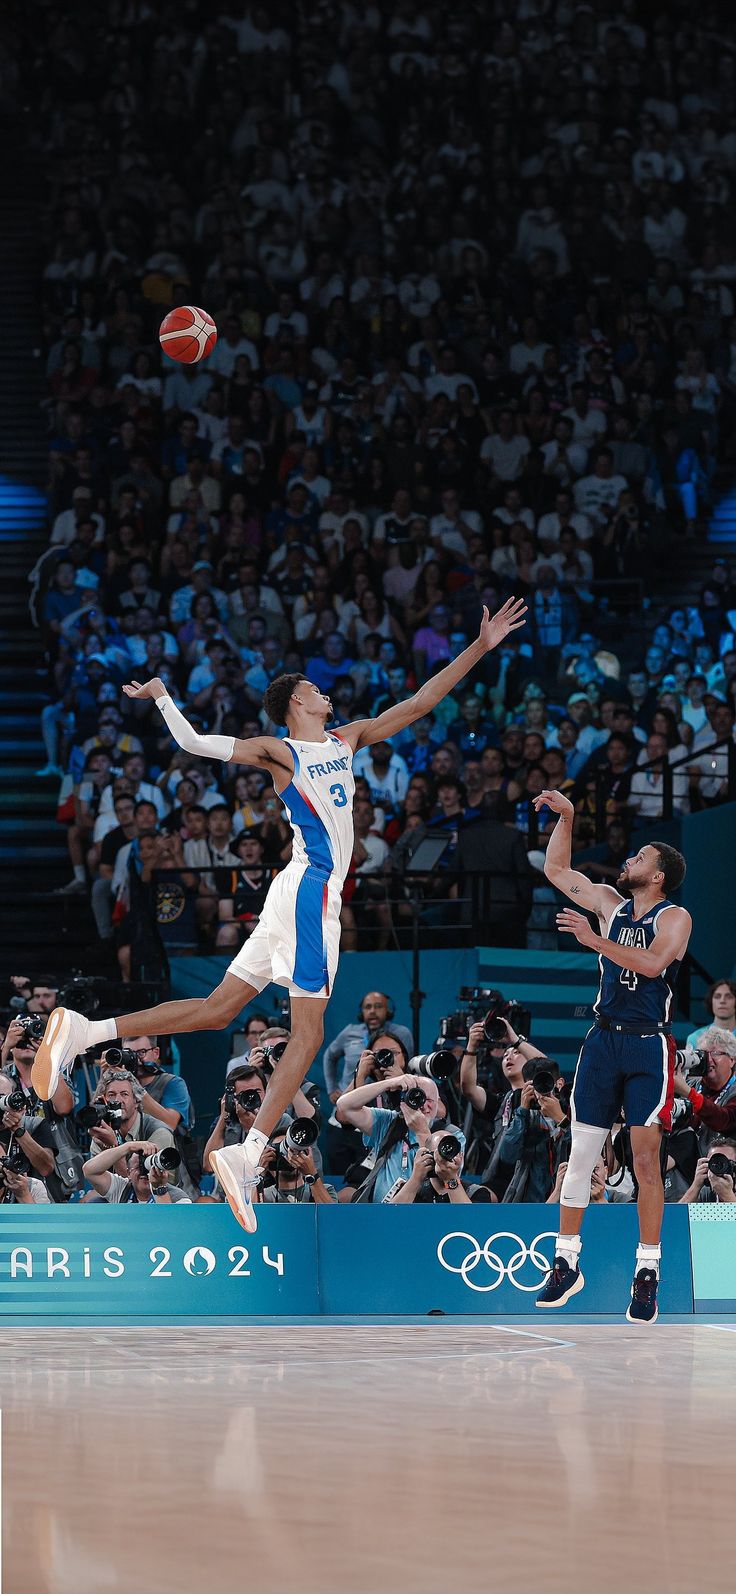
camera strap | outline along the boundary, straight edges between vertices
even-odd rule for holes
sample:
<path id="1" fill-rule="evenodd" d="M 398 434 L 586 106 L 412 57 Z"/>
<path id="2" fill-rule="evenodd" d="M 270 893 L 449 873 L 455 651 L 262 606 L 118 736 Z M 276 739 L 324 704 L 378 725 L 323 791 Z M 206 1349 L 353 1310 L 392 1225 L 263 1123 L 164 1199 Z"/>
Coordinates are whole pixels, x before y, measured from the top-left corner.
<path id="1" fill-rule="evenodd" d="M 392 1150 L 403 1141 L 407 1133 L 407 1127 L 401 1114 L 397 1114 L 395 1119 L 387 1131 L 379 1148 L 373 1168 L 368 1177 L 355 1193 L 352 1198 L 351 1204 L 372 1202 L 374 1189 L 380 1172 L 385 1165 Z"/>

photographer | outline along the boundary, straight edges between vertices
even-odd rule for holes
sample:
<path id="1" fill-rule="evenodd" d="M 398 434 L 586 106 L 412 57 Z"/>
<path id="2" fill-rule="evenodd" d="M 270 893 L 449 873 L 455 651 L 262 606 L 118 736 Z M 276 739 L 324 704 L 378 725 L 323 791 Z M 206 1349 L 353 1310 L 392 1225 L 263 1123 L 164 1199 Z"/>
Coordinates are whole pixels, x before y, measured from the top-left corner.
<path id="1" fill-rule="evenodd" d="M 84 1163 L 83 1172 L 96 1194 L 111 1204 L 129 1203 L 142 1204 L 173 1204 L 177 1202 L 191 1203 L 190 1197 L 170 1183 L 168 1171 L 162 1167 L 146 1168 L 145 1159 L 159 1157 L 162 1148 L 151 1141 L 132 1140 L 99 1152 Z M 122 1167 L 122 1172 L 111 1171 L 118 1166 Z"/>
<path id="2" fill-rule="evenodd" d="M 129 1068 L 145 1091 L 140 1103 L 141 1111 L 164 1124 L 171 1132 L 182 1159 L 182 1183 L 194 1198 L 198 1194 L 202 1171 L 196 1146 L 192 1137 L 195 1115 L 188 1088 L 183 1078 L 167 1072 L 159 1063 L 160 1051 L 154 1037 L 143 1036 L 128 1039 L 124 1047 L 120 1047 L 121 1065 Z M 106 1055 L 110 1056 L 110 1047 Z"/>
<path id="3" fill-rule="evenodd" d="M 698 1160 L 691 1185 L 680 1199 L 680 1204 L 726 1203 L 736 1205 L 736 1140 L 719 1137 L 712 1142 L 708 1155 Z"/>
<path id="4" fill-rule="evenodd" d="M 382 1080 L 386 1082 L 406 1073 L 408 1065 L 408 1054 L 400 1039 L 387 1031 L 380 1031 L 373 1038 L 369 1046 L 361 1053 L 353 1079 L 345 1093 L 362 1088 L 365 1084 Z M 360 1136 L 354 1129 L 331 1120 L 327 1127 L 325 1152 L 328 1166 L 332 1173 L 345 1174 L 351 1166 L 360 1166 L 364 1153 Z M 376 1105 L 380 1107 L 384 1105 L 383 1097 L 379 1095 Z"/>
<path id="5" fill-rule="evenodd" d="M 694 1054 L 687 1048 L 681 1063 L 679 1058 L 674 1077 L 675 1094 L 689 1103 L 693 1123 L 696 1128 L 701 1156 L 705 1155 L 716 1134 L 729 1135 L 736 1132 L 736 1037 L 730 1030 L 713 1026 L 701 1032 L 699 1051 Z M 693 1062 L 697 1068 L 706 1068 L 702 1078 L 687 1073 Z"/>
<path id="6" fill-rule="evenodd" d="M 336 1204 L 338 1198 L 334 1187 L 325 1183 L 312 1147 L 297 1148 L 288 1144 L 288 1127 L 284 1124 L 271 1138 L 262 1159 L 262 1165 L 266 1171 L 266 1180 L 260 1193 L 260 1200 L 267 1204 L 281 1203 L 300 1204 Z"/>
<path id="7" fill-rule="evenodd" d="M 248 1060 L 263 1071 L 266 1084 L 277 1069 L 291 1036 L 290 1030 L 282 1025 L 271 1025 L 264 1031 L 259 1044 L 252 1049 Z M 307 1078 L 295 1093 L 286 1113 L 299 1117 L 314 1117 L 320 1127 L 319 1103 L 320 1093 L 319 1086 Z"/>
<path id="8" fill-rule="evenodd" d="M 428 1143 L 417 1151 L 412 1170 L 407 1180 L 385 1199 L 391 1204 L 470 1204 L 470 1197 L 461 1182 L 463 1163 L 463 1148 L 457 1133 L 444 1129 L 431 1134 Z"/>
<path id="9" fill-rule="evenodd" d="M 212 1171 L 209 1155 L 211 1151 L 220 1150 L 223 1146 L 243 1143 L 262 1104 L 266 1091 L 266 1080 L 262 1069 L 248 1060 L 231 1069 L 228 1074 L 225 1091 L 220 1102 L 220 1113 L 205 1147 L 203 1158 L 203 1169 L 207 1173 Z M 219 1183 L 216 1192 L 219 1199 L 224 1199 Z M 250 1057 L 260 1053 L 260 1048 L 253 1047 Z"/>
<path id="10" fill-rule="evenodd" d="M 5 1079 L 17 1079 L 18 1083 L 28 1096 L 32 1091 L 30 1077 L 32 1064 L 45 1030 L 47 1016 L 29 1014 L 13 1018 L 10 1023 L 0 1053 L 0 1093 L 6 1093 Z M 61 1077 L 50 1104 L 58 1116 L 64 1117 L 74 1109 L 75 1101 L 74 1094 L 67 1080 Z M 38 1100 L 33 1092 L 34 1101 Z"/>
<path id="11" fill-rule="evenodd" d="M 41 1103 L 31 1084 L 31 1070 L 46 1022 L 29 1015 L 11 1021 L 3 1050 L 3 1071 L 0 1075 L 0 1096 L 16 1101 L 18 1105 L 6 1108 L 0 1121 L 0 1142 L 4 1154 L 17 1154 L 22 1159 L 18 1171 L 26 1174 L 33 1173 L 49 1184 L 45 1199 L 57 1202 L 67 1199 L 71 1192 L 64 1187 L 56 1172 L 56 1157 L 61 1148 L 58 1137 L 71 1134 L 67 1126 L 62 1124 L 63 1115 L 54 1104 L 69 1102 L 73 1108 L 74 1099 L 66 1081 L 60 1081 L 52 1103 Z"/>
<path id="12" fill-rule="evenodd" d="M 412 1037 L 408 1028 L 393 1021 L 392 1011 L 393 1005 L 389 997 L 380 991 L 371 991 L 362 998 L 356 1022 L 346 1025 L 325 1049 L 323 1055 L 323 1065 L 326 1091 L 334 1105 L 342 1094 L 350 1088 L 361 1056 L 372 1044 L 373 1039 L 379 1034 L 389 1035 L 399 1040 L 404 1047 L 408 1056 L 412 1047 Z"/>
<path id="13" fill-rule="evenodd" d="M 0 1204 L 51 1204 L 51 1199 L 44 1182 L 9 1166 L 1 1165 L 0 1170 Z M 12 1162 L 13 1158 L 8 1159 Z"/>
<path id="14" fill-rule="evenodd" d="M 103 1068 L 93 1104 L 105 1110 L 113 1108 L 113 1121 L 105 1117 L 91 1129 L 91 1145 L 95 1152 L 113 1148 L 123 1142 L 138 1141 L 142 1138 L 155 1144 L 160 1149 L 174 1147 L 174 1137 L 166 1126 L 149 1114 L 142 1111 L 141 1103 L 146 1092 L 130 1070 L 121 1067 Z"/>
<path id="15" fill-rule="evenodd" d="M 336 1105 L 337 1122 L 359 1129 L 365 1146 L 373 1155 L 373 1167 L 359 1193 L 358 1199 L 379 1203 L 386 1199 L 400 1180 L 405 1181 L 412 1171 L 417 1151 L 428 1144 L 433 1124 L 444 1112 L 434 1080 L 412 1075 L 401 1080 L 396 1108 L 378 1107 L 374 1105 L 387 1089 L 383 1078 L 341 1095 Z"/>
<path id="16" fill-rule="evenodd" d="M 486 1044 L 485 1021 L 477 1022 L 470 1027 L 466 1049 L 461 1060 L 460 1091 L 470 1102 L 474 1112 L 486 1122 L 480 1126 L 486 1146 L 490 1145 L 490 1161 L 481 1172 L 484 1182 L 492 1180 L 495 1193 L 500 1199 L 511 1175 L 511 1167 L 504 1169 L 500 1151 L 500 1142 L 520 1102 L 520 1095 L 524 1080 L 523 1071 L 525 1063 L 544 1055 L 518 1032 L 505 1017 L 499 1016 L 496 1023 L 505 1030 L 505 1042 L 487 1045 L 494 1062 L 500 1053 L 500 1071 L 509 1088 L 500 1100 L 478 1081 L 477 1066 L 478 1053 Z"/>
<path id="17" fill-rule="evenodd" d="M 507 1163 L 515 1163 L 514 1173 L 503 1197 L 504 1201 L 523 1202 L 546 1202 L 554 1185 L 560 1162 L 568 1157 L 570 1146 L 570 1119 L 565 1082 L 554 1063 L 537 1053 L 537 1059 L 524 1064 L 522 1085 L 518 1104 L 498 1146 L 499 1159 Z"/>
<path id="18" fill-rule="evenodd" d="M 590 1204 L 605 1204 L 610 1202 L 613 1198 L 607 1186 L 608 1168 L 605 1160 L 602 1155 L 592 1172 L 591 1180 Z M 547 1204 L 559 1204 L 561 1196 L 562 1185 L 568 1165 L 567 1161 L 561 1161 L 558 1167 L 554 1185 L 550 1194 L 547 1198 Z"/>

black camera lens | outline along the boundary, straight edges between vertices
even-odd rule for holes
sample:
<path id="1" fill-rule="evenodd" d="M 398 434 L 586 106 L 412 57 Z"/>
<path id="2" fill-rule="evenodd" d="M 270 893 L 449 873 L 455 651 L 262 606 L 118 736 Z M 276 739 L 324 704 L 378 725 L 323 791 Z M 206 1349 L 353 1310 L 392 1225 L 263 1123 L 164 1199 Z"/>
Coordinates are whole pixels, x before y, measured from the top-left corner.
<path id="1" fill-rule="evenodd" d="M 458 1156 L 462 1151 L 462 1146 L 458 1137 L 453 1134 L 448 1133 L 439 1141 L 436 1150 L 437 1156 L 448 1161 L 452 1160 Z"/>
<path id="2" fill-rule="evenodd" d="M 736 1163 L 723 1154 L 715 1152 L 709 1159 L 709 1173 L 718 1178 L 724 1178 L 729 1177 L 733 1179 L 736 1175 Z"/>
<path id="3" fill-rule="evenodd" d="M 251 1113 L 257 1113 L 261 1105 L 261 1096 L 257 1090 L 253 1089 L 240 1092 L 233 1091 L 234 1103 L 240 1106 L 241 1110 Z"/>
<path id="4" fill-rule="evenodd" d="M 396 1061 L 396 1057 L 392 1050 L 388 1048 L 381 1048 L 373 1053 L 374 1067 L 383 1070 L 392 1068 Z"/>
<path id="5" fill-rule="evenodd" d="M 417 1110 L 423 1108 L 426 1100 L 425 1092 L 419 1086 L 412 1086 L 406 1093 L 403 1098 L 407 1106 L 412 1109 Z"/>
<path id="6" fill-rule="evenodd" d="M 486 1014 L 483 1020 L 483 1027 L 484 1037 L 487 1043 L 492 1046 L 497 1046 L 508 1042 L 508 1036 L 505 1024 L 501 1021 L 499 1007 L 492 1007 Z"/>

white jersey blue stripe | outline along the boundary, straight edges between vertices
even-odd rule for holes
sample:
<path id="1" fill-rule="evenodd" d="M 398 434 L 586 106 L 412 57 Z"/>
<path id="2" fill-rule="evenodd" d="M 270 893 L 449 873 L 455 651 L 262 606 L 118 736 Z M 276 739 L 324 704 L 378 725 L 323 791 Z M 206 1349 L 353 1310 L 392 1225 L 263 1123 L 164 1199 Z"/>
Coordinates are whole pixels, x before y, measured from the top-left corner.
<path id="1" fill-rule="evenodd" d="M 324 741 L 316 743 L 284 739 L 294 758 L 294 775 L 280 796 L 293 830 L 293 848 L 292 861 L 316 870 L 342 885 L 351 862 L 353 847 L 353 800 L 355 787 L 352 769 L 353 756 L 350 746 L 333 732 Z"/>

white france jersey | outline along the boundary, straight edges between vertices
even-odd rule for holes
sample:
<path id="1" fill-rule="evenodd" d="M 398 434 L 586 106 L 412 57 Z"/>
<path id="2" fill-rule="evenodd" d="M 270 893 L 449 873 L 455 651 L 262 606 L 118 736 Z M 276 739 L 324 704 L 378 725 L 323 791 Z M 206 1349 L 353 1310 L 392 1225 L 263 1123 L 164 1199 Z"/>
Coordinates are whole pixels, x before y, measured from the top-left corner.
<path id="1" fill-rule="evenodd" d="M 292 861 L 302 866 L 317 869 L 342 887 L 350 865 L 353 849 L 353 801 L 355 788 L 352 749 L 337 733 L 327 732 L 325 740 L 317 743 L 284 739 L 294 758 L 294 773 L 291 781 L 279 794 L 293 831 Z"/>

